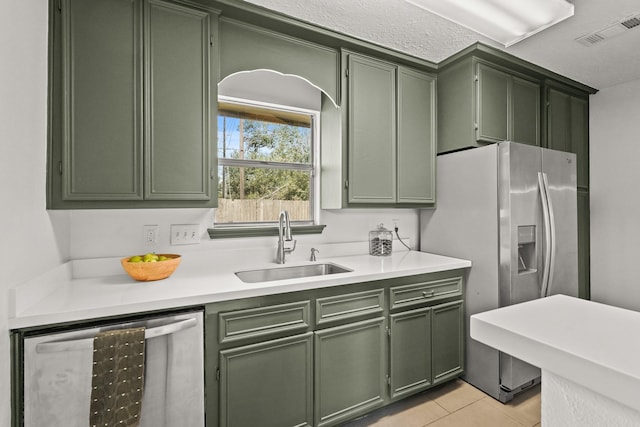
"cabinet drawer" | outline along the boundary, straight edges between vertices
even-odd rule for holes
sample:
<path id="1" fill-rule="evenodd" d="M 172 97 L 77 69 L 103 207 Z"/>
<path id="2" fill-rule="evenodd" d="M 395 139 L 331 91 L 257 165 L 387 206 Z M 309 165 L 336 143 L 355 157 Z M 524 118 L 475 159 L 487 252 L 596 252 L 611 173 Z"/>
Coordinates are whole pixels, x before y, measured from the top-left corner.
<path id="1" fill-rule="evenodd" d="M 304 301 L 270 306 L 227 312 L 219 314 L 219 335 L 220 343 L 225 343 L 237 340 L 253 338 L 264 338 L 285 332 L 294 332 L 308 330 L 309 324 L 310 301 Z"/>
<path id="2" fill-rule="evenodd" d="M 390 288 L 391 309 L 416 305 L 421 304 L 425 302 L 438 300 L 462 295 L 462 277 L 453 277 L 438 280 L 421 282 L 400 286 Z"/>
<path id="3" fill-rule="evenodd" d="M 374 290 L 316 299 L 316 321 L 317 325 L 326 324 L 334 321 L 366 315 L 382 313 L 384 305 L 384 293 L 383 289 Z"/>

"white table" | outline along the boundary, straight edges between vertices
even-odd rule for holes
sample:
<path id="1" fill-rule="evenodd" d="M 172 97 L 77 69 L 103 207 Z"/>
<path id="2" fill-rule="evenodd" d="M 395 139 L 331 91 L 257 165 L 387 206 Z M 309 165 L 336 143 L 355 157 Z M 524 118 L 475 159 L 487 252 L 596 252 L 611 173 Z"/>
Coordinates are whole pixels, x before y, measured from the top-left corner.
<path id="1" fill-rule="evenodd" d="M 640 426 L 640 313 L 628 310 L 562 295 L 549 297 L 497 309 L 471 316 L 470 333 L 472 338 L 541 368 L 542 374 L 542 423 L 544 427 L 563 426 Z"/>

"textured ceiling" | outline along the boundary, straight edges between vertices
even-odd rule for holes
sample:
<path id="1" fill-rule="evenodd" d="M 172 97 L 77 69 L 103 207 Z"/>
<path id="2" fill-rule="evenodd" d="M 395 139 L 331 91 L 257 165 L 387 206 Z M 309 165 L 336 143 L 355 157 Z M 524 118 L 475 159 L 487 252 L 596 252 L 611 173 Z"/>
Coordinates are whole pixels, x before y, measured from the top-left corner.
<path id="1" fill-rule="evenodd" d="M 600 89 L 640 78 L 640 26 L 587 48 L 574 40 L 579 37 L 602 29 L 629 16 L 640 14 L 640 0 L 574 0 L 575 13 L 573 17 L 506 49 L 500 45 L 474 32 L 419 8 L 403 0 L 247 0 L 251 3 L 324 27 L 437 63 L 458 51 L 477 41 L 500 48 L 516 56 L 595 88 Z"/>

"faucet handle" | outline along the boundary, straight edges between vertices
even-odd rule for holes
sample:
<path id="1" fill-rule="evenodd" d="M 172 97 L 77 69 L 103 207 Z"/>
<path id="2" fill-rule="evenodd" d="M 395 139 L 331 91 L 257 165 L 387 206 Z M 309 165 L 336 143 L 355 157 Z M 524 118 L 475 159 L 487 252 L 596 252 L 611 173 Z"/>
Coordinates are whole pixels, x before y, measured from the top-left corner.
<path id="1" fill-rule="evenodd" d="M 315 248 L 311 248 L 311 249 L 310 261 L 316 261 L 316 253 L 317 253 L 321 252 L 319 250 Z"/>

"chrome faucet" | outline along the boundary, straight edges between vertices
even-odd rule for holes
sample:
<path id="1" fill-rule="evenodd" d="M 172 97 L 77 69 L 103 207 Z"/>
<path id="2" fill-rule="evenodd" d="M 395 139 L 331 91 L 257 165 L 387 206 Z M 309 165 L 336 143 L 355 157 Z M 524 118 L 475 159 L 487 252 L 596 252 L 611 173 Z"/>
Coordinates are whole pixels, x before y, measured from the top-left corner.
<path id="1" fill-rule="evenodd" d="M 291 227 L 290 222 L 289 214 L 287 210 L 280 211 L 279 220 L 279 236 L 277 252 L 276 257 L 276 263 L 281 264 L 285 264 L 285 257 L 286 253 L 290 253 L 295 250 L 296 242 L 292 237 Z M 285 246 L 285 241 L 288 242 L 293 241 L 293 246 L 289 248 Z"/>

